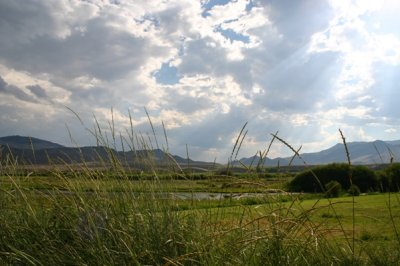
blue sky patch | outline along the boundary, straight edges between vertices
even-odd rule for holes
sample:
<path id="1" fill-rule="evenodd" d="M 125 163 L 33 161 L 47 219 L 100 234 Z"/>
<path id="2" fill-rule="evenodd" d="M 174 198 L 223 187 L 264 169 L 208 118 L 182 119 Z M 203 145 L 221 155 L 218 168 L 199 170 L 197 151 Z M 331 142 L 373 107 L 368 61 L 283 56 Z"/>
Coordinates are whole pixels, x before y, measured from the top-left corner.
<path id="1" fill-rule="evenodd" d="M 202 16 L 205 17 L 209 16 L 209 15 L 208 11 L 212 9 L 214 6 L 219 5 L 225 5 L 229 3 L 231 1 L 229 0 L 210 0 L 207 2 L 202 6 L 204 11 L 203 10 Z"/>
<path id="2" fill-rule="evenodd" d="M 238 33 L 231 29 L 223 29 L 219 26 L 216 30 L 218 32 L 226 38 L 230 40 L 231 42 L 236 41 L 240 41 L 245 43 L 249 43 L 250 41 L 250 40 L 249 36 L 248 36 Z"/>
<path id="3" fill-rule="evenodd" d="M 177 68 L 169 65 L 169 63 L 163 63 L 161 67 L 158 71 L 154 72 L 153 75 L 156 79 L 157 83 L 159 83 L 165 85 L 171 85 L 179 83 L 180 78 L 178 74 Z"/>

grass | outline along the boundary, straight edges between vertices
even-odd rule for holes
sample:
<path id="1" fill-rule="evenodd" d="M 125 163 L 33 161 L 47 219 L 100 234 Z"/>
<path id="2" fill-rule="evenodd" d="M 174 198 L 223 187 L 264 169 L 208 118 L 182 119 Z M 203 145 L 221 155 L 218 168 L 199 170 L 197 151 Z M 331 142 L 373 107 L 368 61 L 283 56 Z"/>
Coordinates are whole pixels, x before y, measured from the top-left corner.
<path id="1" fill-rule="evenodd" d="M 71 179 L 48 181 L 53 177 L 14 177 L 9 175 L 1 178 L 0 262 L 6 264 L 52 265 L 57 264 L 102 264 L 201 265 L 205 264 L 264 265 L 267 259 L 271 265 L 316 264 L 371 264 L 381 261 L 395 265 L 399 255 L 398 250 L 399 245 L 394 234 L 388 207 L 389 194 L 357 196 L 355 203 L 355 255 L 344 238 L 352 235 L 352 198 L 344 197 L 333 199 L 307 199 L 302 195 L 280 196 L 234 200 L 228 198 L 217 200 L 187 200 L 168 198 L 158 199 L 156 193 L 170 191 L 174 188 L 185 190 L 196 183 L 195 191 L 208 184 L 203 181 L 188 181 L 182 184 L 180 180 L 145 181 L 91 179 L 84 175 Z M 392 222 L 400 224 L 399 194 L 391 194 Z M 33 185 L 39 180 L 47 186 Z M 342 222 L 343 230 L 338 224 L 337 218 Z M 148 191 L 141 194 L 136 191 Z M 332 212 L 332 206 L 337 213 Z"/>
<path id="2" fill-rule="evenodd" d="M 202 179 L 190 179 L 190 177 L 183 179 L 178 179 L 168 176 L 160 176 L 156 183 L 150 178 L 145 178 L 141 180 L 132 180 L 128 178 L 119 179 L 110 177 L 98 177 L 93 175 L 91 179 L 85 178 L 79 178 L 79 173 L 77 178 L 72 178 L 68 177 L 69 186 L 73 186 L 84 191 L 92 191 L 94 186 L 100 190 L 111 191 L 124 191 L 125 187 L 128 185 L 132 191 L 148 191 L 150 186 L 155 185 L 158 191 L 163 192 L 195 192 L 226 193 L 264 192 L 274 190 L 283 190 L 288 178 L 279 176 L 267 179 L 242 175 L 239 177 L 222 177 L 210 175 Z M 22 188 L 27 189 L 46 190 L 51 189 L 68 190 L 69 188 L 66 184 L 64 174 L 57 173 L 57 174 L 42 176 L 12 176 L 12 179 L 6 176 L 0 176 L 0 185 L 3 189 L 8 190 L 12 189 L 15 184 Z"/>
<path id="3" fill-rule="evenodd" d="M 262 178 L 250 171 L 237 175 L 230 176 L 207 173 L 200 176 L 180 172 L 156 171 L 155 162 L 148 161 L 148 171 L 135 178 L 110 154 L 110 163 L 112 170 L 100 171 L 84 165 L 77 169 L 66 165 L 61 171 L 55 168 L 45 175 L 30 173 L 23 174 L 11 159 L 1 164 L 0 181 L 0 265 L 235 265 L 400 265 L 400 242 L 398 231 L 400 220 L 400 193 L 369 195 L 354 197 L 326 198 L 321 195 L 268 193 L 275 189 L 283 190 L 291 175 L 278 174 Z M 233 169 L 231 164 L 237 156 L 246 134 L 245 125 L 240 132 L 231 155 L 227 172 Z M 214 199 L 196 200 L 196 192 L 214 193 L 224 193 L 225 197 Z M 262 194 L 257 197 L 236 199 L 230 196 L 235 193 L 241 194 L 250 192 Z M 185 199 L 178 198 L 169 192 L 192 193 L 193 197 Z M 109 143 L 99 130 L 94 133 L 100 143 Z M 115 144 L 114 122 L 110 122 L 111 142 Z M 143 138 L 130 136 L 147 148 L 153 145 L 143 143 Z M 150 117 L 147 113 L 155 139 L 156 134 Z M 273 139 L 285 142 L 275 134 Z M 261 157 L 267 157 L 269 146 Z"/>
<path id="4" fill-rule="evenodd" d="M 360 196 L 355 199 L 355 219 L 356 239 L 359 240 L 361 235 L 367 232 L 373 235 L 378 235 L 385 238 L 395 240 L 395 236 L 393 233 L 393 224 L 392 226 L 388 205 L 387 207 L 389 194 L 378 194 L 374 195 L 366 195 Z M 321 207 L 315 213 L 313 217 L 316 223 L 323 223 L 325 227 L 333 227 L 337 225 L 335 218 L 337 217 L 343 221 L 344 229 L 348 231 L 352 230 L 353 223 L 352 222 L 353 209 L 352 202 L 352 197 L 343 197 L 331 200 L 331 204 L 335 204 L 336 208 L 336 216 L 325 206 L 329 206 L 329 202 L 325 199 L 318 201 L 317 207 Z M 397 202 L 397 204 L 391 208 L 397 214 L 393 217 L 396 224 L 400 224 L 400 214 L 399 193 L 391 196 L 394 197 Z M 306 201 L 302 203 L 303 208 L 308 209 L 315 203 L 312 201 Z"/>

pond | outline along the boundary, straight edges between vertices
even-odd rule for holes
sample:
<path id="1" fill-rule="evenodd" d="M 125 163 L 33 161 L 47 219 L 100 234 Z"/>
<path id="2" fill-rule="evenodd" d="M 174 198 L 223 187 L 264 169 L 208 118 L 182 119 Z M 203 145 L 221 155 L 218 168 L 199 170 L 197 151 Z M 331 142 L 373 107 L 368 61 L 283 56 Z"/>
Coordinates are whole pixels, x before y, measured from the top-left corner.
<path id="1" fill-rule="evenodd" d="M 257 193 L 223 193 L 201 192 L 179 192 L 159 193 L 161 198 L 172 198 L 186 200 L 194 199 L 195 200 L 208 200 L 233 199 L 253 198 L 269 196 L 284 195 L 288 195 L 289 193 L 281 191 L 273 191 L 275 192 Z"/>

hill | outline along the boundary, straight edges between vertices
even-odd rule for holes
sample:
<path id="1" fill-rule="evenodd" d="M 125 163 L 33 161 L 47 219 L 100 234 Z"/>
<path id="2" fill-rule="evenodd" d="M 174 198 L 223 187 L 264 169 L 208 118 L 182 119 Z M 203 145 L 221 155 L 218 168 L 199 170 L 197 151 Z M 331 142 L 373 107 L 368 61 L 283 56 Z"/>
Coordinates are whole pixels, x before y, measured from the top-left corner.
<path id="1" fill-rule="evenodd" d="M 351 161 L 354 164 L 376 164 L 389 163 L 392 157 L 394 161 L 400 158 L 400 141 L 385 141 L 377 140 L 372 142 L 353 142 L 347 143 L 348 148 Z M 317 152 L 300 154 L 301 156 L 307 164 L 314 165 L 326 164 L 336 162 L 347 162 L 347 159 L 344 144 L 339 143 L 327 149 Z M 265 166 L 288 165 L 293 157 L 286 157 L 284 158 L 265 158 L 263 164 Z M 240 159 L 240 162 L 247 165 L 253 164 L 255 167 L 260 160 L 260 156 L 252 156 L 254 157 Z M 297 157 L 292 161 L 291 165 L 303 165 L 303 161 Z M 240 164 L 238 161 L 234 164 Z"/>
<path id="2" fill-rule="evenodd" d="M 123 152 L 101 146 L 89 147 L 66 147 L 59 144 L 37 138 L 18 136 L 0 137 L 0 159 L 5 157 L 11 152 L 14 158 L 18 159 L 18 163 L 34 164 L 67 163 L 80 163 L 85 162 L 98 163 L 102 161 L 109 162 L 112 157 L 125 164 L 136 165 L 142 164 L 149 159 L 159 164 L 172 163 L 177 163 L 185 168 L 188 164 L 192 167 L 207 168 L 211 167 L 215 163 L 207 162 L 195 161 L 175 155 L 168 154 L 162 150 L 158 149 L 152 150 L 140 150 Z M 351 142 L 347 143 L 351 160 L 353 164 L 376 164 L 389 163 L 392 157 L 395 162 L 400 156 L 400 140 L 392 141 L 385 141 L 377 140 L 372 142 Z M 347 162 L 344 145 L 340 143 L 319 152 L 307 153 L 302 153 L 301 156 L 309 165 L 315 165 L 326 164 L 336 162 Z M 291 165 L 303 165 L 303 161 L 296 157 L 292 162 L 292 157 L 264 158 L 263 163 L 264 166 L 286 166 L 291 162 Z M 232 163 L 237 166 L 242 164 L 256 166 L 260 161 L 260 156 L 254 156 L 249 158 L 243 158 Z"/>
<path id="3" fill-rule="evenodd" d="M 184 168 L 188 166 L 199 169 L 212 167 L 213 163 L 196 161 L 178 156 L 169 154 L 160 149 L 127 151 L 125 152 L 102 146 L 67 147 L 54 143 L 48 141 L 35 138 L 19 136 L 0 137 L 0 160 L 4 160 L 8 155 L 12 154 L 12 157 L 20 164 L 28 164 L 26 165 L 37 164 L 43 165 L 50 164 L 64 164 L 89 163 L 93 165 L 99 165 L 116 160 L 125 165 L 133 166 L 136 168 L 140 168 L 151 162 L 159 165 L 163 165 L 167 164 L 171 165 L 178 164 Z"/>
<path id="4" fill-rule="evenodd" d="M 65 146 L 48 141 L 36 138 L 30 137 L 26 137 L 15 135 L 17 136 L 12 136 L 0 137 L 0 145 L 15 149 L 32 149 L 32 146 L 35 150 L 46 149 L 58 148 L 62 148 Z"/>

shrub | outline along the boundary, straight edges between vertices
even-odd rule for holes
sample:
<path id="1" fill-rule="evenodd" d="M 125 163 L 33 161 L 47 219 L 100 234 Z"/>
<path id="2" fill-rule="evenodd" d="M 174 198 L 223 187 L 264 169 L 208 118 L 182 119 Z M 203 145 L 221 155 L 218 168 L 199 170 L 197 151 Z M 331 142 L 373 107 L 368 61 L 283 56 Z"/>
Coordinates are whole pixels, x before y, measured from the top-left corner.
<path id="1" fill-rule="evenodd" d="M 360 194 L 360 190 L 358 186 L 353 184 L 354 185 L 351 185 L 347 192 L 351 195 L 354 196 L 359 196 Z"/>
<path id="2" fill-rule="evenodd" d="M 352 183 L 358 186 L 361 192 L 373 191 L 378 188 L 378 179 L 374 171 L 371 170 L 364 166 L 353 166 L 351 167 L 347 164 L 335 164 L 337 163 L 316 167 L 312 169 L 304 171 L 297 175 L 295 177 L 289 184 L 289 189 L 292 191 L 317 192 L 323 192 L 322 184 L 326 184 L 331 181 L 338 181 L 344 189 L 348 190 L 351 184 L 350 175 L 352 179 Z"/>
<path id="3" fill-rule="evenodd" d="M 390 165 L 380 173 L 379 178 L 380 176 L 380 183 L 383 191 L 399 191 L 400 189 L 400 163 L 395 163 Z"/>
<path id="4" fill-rule="evenodd" d="M 364 192 L 371 191 L 375 191 L 379 190 L 379 183 L 378 178 L 375 172 L 365 166 L 359 165 L 352 167 L 352 177 L 353 185 L 356 185 L 359 189 L 360 191 Z"/>
<path id="5" fill-rule="evenodd" d="M 329 197 L 337 197 L 339 196 L 342 189 L 342 187 L 340 183 L 332 180 L 326 184 L 325 183 L 326 192 L 326 196 Z"/>
<path id="6" fill-rule="evenodd" d="M 221 169 L 217 171 L 216 170 L 216 175 L 232 176 L 233 176 L 233 174 L 232 170 L 228 169 Z"/>
<path id="7" fill-rule="evenodd" d="M 381 192 L 385 192 L 389 191 L 390 185 L 390 181 L 388 176 L 385 170 L 382 170 L 377 172 L 377 177 L 379 184 L 379 189 Z"/>

